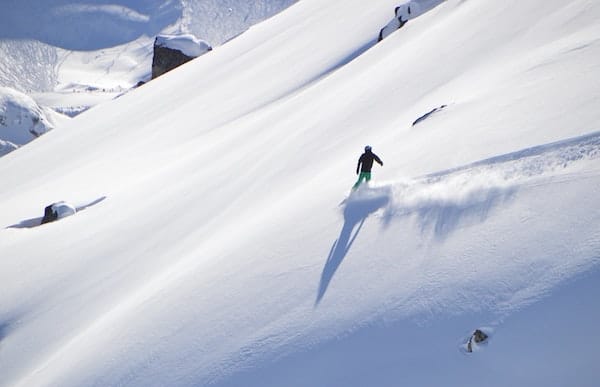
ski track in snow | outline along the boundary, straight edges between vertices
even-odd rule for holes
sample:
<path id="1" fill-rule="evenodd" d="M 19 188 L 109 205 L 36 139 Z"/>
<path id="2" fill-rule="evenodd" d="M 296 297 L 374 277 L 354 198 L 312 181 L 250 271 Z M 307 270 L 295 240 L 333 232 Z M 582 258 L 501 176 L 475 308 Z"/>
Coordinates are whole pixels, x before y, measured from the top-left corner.
<path id="1" fill-rule="evenodd" d="M 366 189 L 359 189 L 346 202 L 346 207 L 351 207 L 360 212 L 374 213 L 383 219 L 384 224 L 388 224 L 393 218 L 418 214 L 420 218 L 423 229 L 433 227 L 436 236 L 442 237 L 457 225 L 459 214 L 468 214 L 484 219 L 487 212 L 495 205 L 510 199 L 521 187 L 542 184 L 548 184 L 573 179 L 583 179 L 590 173 L 596 175 L 600 173 L 600 167 L 582 172 L 577 171 L 577 166 L 600 158 L 600 132 L 594 132 L 590 134 L 548 144 L 533 147 L 475 162 L 471 164 L 411 179 L 389 183 L 372 184 Z"/>
<path id="2" fill-rule="evenodd" d="M 600 157 L 600 132 L 594 132 L 590 134 L 548 144 L 528 148 L 454 168 L 406 180 L 362 186 L 343 202 L 344 224 L 338 238 L 332 246 L 321 275 L 314 307 L 319 305 L 343 260 L 350 250 L 368 217 L 373 216 L 380 219 L 384 227 L 388 227 L 394 219 L 416 216 L 422 233 L 432 231 L 436 239 L 443 240 L 460 227 L 483 222 L 495 208 L 512 200 L 520 189 L 542 184 L 553 184 L 570 180 L 583 179 L 600 174 L 600 169 L 592 164 Z"/>

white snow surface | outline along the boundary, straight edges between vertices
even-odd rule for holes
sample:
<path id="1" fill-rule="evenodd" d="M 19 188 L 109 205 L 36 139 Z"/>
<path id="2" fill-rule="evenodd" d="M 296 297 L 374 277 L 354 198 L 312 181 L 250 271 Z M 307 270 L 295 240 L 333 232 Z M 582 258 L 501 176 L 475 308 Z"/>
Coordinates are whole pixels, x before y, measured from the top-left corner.
<path id="1" fill-rule="evenodd" d="M 59 201 L 61 202 L 54 203 L 52 204 L 52 208 L 54 212 L 57 216 L 57 219 L 62 219 L 75 214 L 76 212 L 76 208 L 68 203 L 67 203 L 63 201 Z"/>
<path id="2" fill-rule="evenodd" d="M 221 47 L 115 100 L 100 105 L 0 160 L 0 284 L 0 385 L 5 386 L 579 386 L 597 386 L 600 338 L 598 334 L 600 275 L 600 3 L 595 0 L 466 1 L 448 0 L 375 45 L 378 30 L 387 23 L 397 1 L 303 0 Z M 368 143 L 385 163 L 374 167 L 372 183 L 348 197 L 358 156 Z M 33 228 L 46 204 L 64 200 L 81 209 L 74 216 Z M 491 335 L 489 342 L 467 355 L 463 345 L 476 327 Z M 413 120 L 441 104 L 448 106 L 412 128 Z"/>
<path id="3" fill-rule="evenodd" d="M 184 54 L 189 57 L 197 57 L 211 50 L 212 49 L 209 44 L 201 40 L 190 34 L 172 35 L 163 34 L 156 37 L 155 45 L 181 51 Z"/>

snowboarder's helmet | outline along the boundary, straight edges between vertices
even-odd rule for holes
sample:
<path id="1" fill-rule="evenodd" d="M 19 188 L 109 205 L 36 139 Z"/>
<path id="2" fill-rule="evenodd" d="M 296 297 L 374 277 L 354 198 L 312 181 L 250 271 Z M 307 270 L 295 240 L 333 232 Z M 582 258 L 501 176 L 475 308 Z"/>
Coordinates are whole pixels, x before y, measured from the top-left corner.
<path id="1" fill-rule="evenodd" d="M 367 145 L 367 147 L 366 145 L 364 149 L 366 149 L 364 150 L 368 152 L 372 150 L 371 146 Z"/>

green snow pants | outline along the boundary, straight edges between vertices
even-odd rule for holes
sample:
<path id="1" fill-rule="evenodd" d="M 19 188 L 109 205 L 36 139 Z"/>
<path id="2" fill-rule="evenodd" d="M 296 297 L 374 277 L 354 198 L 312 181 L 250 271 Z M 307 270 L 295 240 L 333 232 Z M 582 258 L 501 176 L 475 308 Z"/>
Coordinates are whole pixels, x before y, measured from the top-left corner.
<path id="1" fill-rule="evenodd" d="M 369 182 L 371 178 L 371 172 L 361 172 L 358 179 L 356 183 L 354 184 L 353 189 L 357 189 L 360 185 L 364 179 L 367 182 Z"/>

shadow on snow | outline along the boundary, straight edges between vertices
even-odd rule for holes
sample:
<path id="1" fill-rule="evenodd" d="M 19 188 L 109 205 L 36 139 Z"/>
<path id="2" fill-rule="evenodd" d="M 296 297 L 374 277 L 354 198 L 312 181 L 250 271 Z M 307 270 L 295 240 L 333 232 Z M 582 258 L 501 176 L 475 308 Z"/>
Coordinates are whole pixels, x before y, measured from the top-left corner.
<path id="1" fill-rule="evenodd" d="M 442 241 L 460 227 L 482 223 L 488 218 L 493 209 L 511 200 L 521 186 L 542 175 L 551 175 L 560 171 L 576 161 L 600 159 L 600 130 L 592 133 L 560 141 L 524 149 L 475 162 L 467 165 L 430 174 L 401 183 L 380 187 L 361 189 L 344 202 L 344 223 L 337 239 L 332 245 L 322 272 L 315 302 L 315 308 L 321 302 L 334 276 L 356 239 L 367 217 L 382 208 L 382 225 L 389 225 L 393 219 L 415 217 L 423 234 L 430 232 L 436 240 Z"/>
<path id="2" fill-rule="evenodd" d="M 330 282 L 358 235 L 367 217 L 386 205 L 390 198 L 386 196 L 381 196 L 365 200 L 351 200 L 346 203 L 344 210 L 344 224 L 337 239 L 332 246 L 324 268 L 322 272 L 321 277 L 318 294 L 314 306 L 318 305 L 326 292 Z"/>

